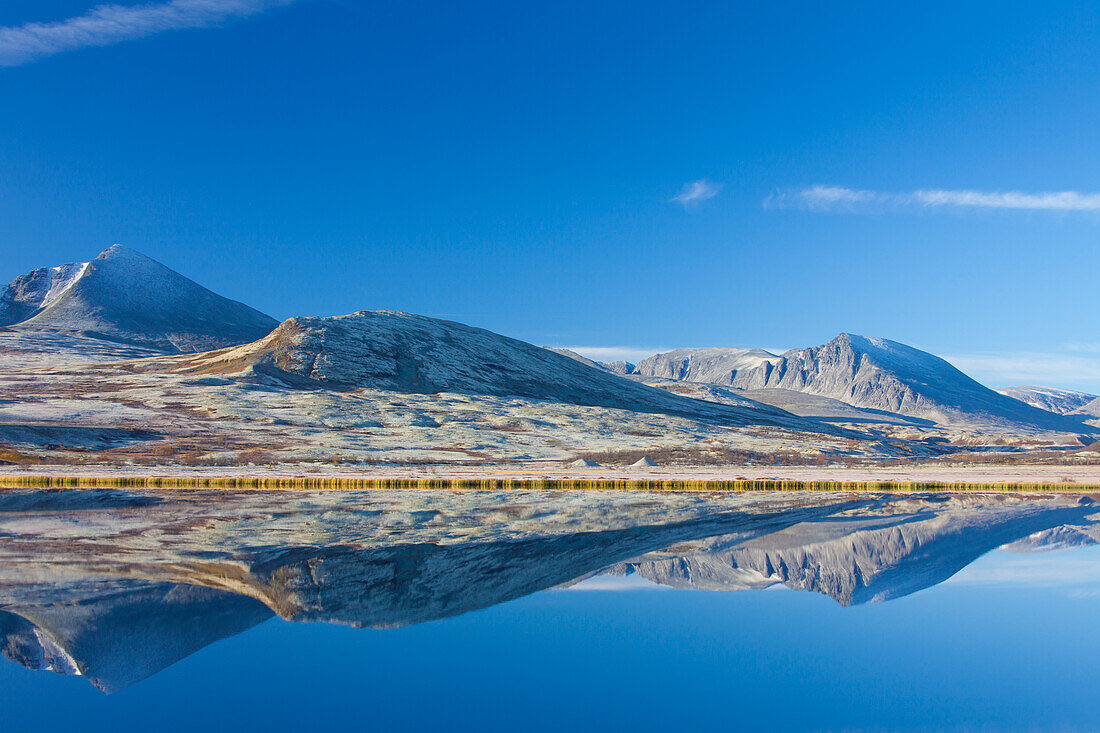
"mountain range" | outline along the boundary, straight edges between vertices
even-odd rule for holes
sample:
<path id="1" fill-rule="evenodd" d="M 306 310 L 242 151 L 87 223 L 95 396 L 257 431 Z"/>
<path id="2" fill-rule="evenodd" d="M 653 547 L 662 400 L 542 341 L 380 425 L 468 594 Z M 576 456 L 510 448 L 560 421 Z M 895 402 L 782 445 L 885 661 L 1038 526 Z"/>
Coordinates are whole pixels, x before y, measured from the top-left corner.
<path id="1" fill-rule="evenodd" d="M 26 436 L 94 431 L 80 438 L 85 446 L 120 446 L 130 440 L 107 435 L 153 435 L 198 446 L 199 435 L 218 435 L 216 442 L 290 452 L 296 442 L 316 454 L 323 444 L 356 456 L 391 455 L 402 442 L 417 460 L 436 460 L 440 451 L 483 460 L 579 456 L 598 448 L 610 461 L 645 448 L 681 450 L 682 460 L 707 462 L 781 452 L 801 454 L 796 460 L 832 460 L 828 456 L 929 458 L 951 452 L 952 443 L 1015 436 L 1027 444 L 1056 443 L 1069 448 L 1093 441 L 1100 404 L 1093 396 L 1038 386 L 994 392 L 934 355 L 894 341 L 842 333 L 827 344 L 775 354 L 759 349 L 717 348 L 675 350 L 633 364 L 600 364 L 568 351 L 545 348 L 460 323 L 394 311 L 363 311 L 339 317 L 293 317 L 281 323 L 243 304 L 222 297 L 137 252 L 115 245 L 88 262 L 37 269 L 12 281 L 0 298 L 0 449 L 35 449 L 34 460 L 47 456 L 50 443 Z M 16 399 L 29 389 L 40 395 L 32 401 Z M 331 431 L 326 437 L 314 432 L 319 420 Z"/>
<path id="2" fill-rule="evenodd" d="M 1055 388 L 1030 385 L 1021 385 L 997 390 L 1002 394 L 1021 401 L 1038 408 L 1059 414 L 1071 414 L 1081 410 L 1094 401 L 1098 399 L 1098 395 L 1075 391 Z"/>
<path id="3" fill-rule="evenodd" d="M 712 348 L 674 351 L 656 355 L 639 363 L 632 371 L 634 375 L 729 386 L 759 399 L 763 390 L 785 390 L 829 398 L 848 405 L 948 424 L 980 425 L 988 429 L 1020 428 L 1069 432 L 1082 429 L 1078 421 L 1067 419 L 1062 414 L 987 388 L 939 357 L 894 341 L 842 333 L 822 346 L 791 350 L 779 356 L 762 350 Z"/>

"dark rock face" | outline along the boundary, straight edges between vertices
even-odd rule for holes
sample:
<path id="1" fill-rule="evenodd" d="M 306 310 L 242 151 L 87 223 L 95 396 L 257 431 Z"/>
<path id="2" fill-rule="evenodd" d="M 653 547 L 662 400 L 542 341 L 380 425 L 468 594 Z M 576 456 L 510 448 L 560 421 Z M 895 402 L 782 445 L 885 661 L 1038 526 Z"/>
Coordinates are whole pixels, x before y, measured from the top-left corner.
<path id="1" fill-rule="evenodd" d="M 278 324 L 275 320 L 243 304 L 221 297 L 151 259 L 119 245 L 114 245 L 89 263 L 36 270 L 15 280 L 0 298 L 0 325 L 12 326 L 21 330 L 78 334 L 123 343 L 149 347 L 168 353 L 202 351 L 250 342 L 263 337 Z"/>

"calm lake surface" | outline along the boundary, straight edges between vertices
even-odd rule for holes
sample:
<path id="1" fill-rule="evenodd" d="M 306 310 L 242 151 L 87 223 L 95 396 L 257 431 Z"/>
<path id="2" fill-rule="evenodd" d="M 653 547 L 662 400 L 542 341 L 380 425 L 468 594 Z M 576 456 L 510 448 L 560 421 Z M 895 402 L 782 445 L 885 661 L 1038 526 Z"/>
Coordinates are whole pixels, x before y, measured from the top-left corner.
<path id="1" fill-rule="evenodd" d="M 708 728 L 786 730 L 1097 730 L 1097 666 L 1100 655 L 1100 507 L 1088 496 L 458 492 L 240 492 L 0 491 L 0 652 L 0 696 L 5 730 L 510 730 L 686 730 Z"/>

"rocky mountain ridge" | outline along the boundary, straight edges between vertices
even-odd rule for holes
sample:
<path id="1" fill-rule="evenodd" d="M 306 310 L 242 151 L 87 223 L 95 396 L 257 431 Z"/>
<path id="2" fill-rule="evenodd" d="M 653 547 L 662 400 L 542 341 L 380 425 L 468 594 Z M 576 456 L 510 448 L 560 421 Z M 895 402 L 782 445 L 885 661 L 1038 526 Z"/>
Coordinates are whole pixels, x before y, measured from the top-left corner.
<path id="1" fill-rule="evenodd" d="M 1098 398 L 1098 396 L 1082 392 L 1042 386 L 1028 385 L 1022 385 L 998 390 L 1000 394 L 1019 400 L 1037 408 L 1064 415 L 1073 413 Z"/>
<path id="2" fill-rule="evenodd" d="M 732 349 L 681 350 L 658 355 L 638 363 L 635 374 L 645 377 L 667 377 L 718 384 L 745 390 L 785 389 L 831 398 L 854 406 L 942 423 L 1039 432 L 1085 433 L 1094 431 L 1080 421 L 1038 408 L 985 387 L 939 357 L 897 342 L 843 333 L 824 345 L 789 351 L 777 356 L 758 350 Z"/>

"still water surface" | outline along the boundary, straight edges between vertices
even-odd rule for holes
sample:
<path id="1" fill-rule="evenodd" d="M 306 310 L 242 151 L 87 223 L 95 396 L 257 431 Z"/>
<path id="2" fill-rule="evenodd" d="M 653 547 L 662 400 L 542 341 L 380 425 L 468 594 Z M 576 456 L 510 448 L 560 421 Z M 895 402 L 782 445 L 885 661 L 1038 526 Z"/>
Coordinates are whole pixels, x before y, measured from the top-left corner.
<path id="1" fill-rule="evenodd" d="M 473 494 L 156 494 L 20 492 L 0 495 L 0 646 L 0 699 L 5 730 L 561 730 L 685 730 L 711 728 L 770 730 L 1094 730 L 1100 727 L 1096 691 L 1100 604 L 1100 514 L 1089 497 L 775 495 Z"/>

